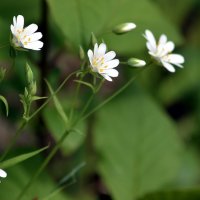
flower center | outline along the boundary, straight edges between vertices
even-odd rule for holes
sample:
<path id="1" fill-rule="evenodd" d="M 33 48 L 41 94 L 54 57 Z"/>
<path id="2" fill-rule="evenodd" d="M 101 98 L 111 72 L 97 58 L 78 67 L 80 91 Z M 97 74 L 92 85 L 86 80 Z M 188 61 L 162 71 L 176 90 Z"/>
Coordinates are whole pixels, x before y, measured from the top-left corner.
<path id="1" fill-rule="evenodd" d="M 104 71 L 108 66 L 106 64 L 104 57 L 100 56 L 102 57 L 94 57 L 92 61 L 92 65 L 95 72 L 96 71 L 101 73 L 105 72 Z"/>
<path id="2" fill-rule="evenodd" d="M 12 40 L 14 45 L 17 47 L 23 47 L 29 43 L 30 41 L 31 43 L 31 38 L 29 37 L 28 36 L 25 32 L 24 29 L 18 29 L 16 32 L 16 33 L 13 38 L 13 40 Z"/>

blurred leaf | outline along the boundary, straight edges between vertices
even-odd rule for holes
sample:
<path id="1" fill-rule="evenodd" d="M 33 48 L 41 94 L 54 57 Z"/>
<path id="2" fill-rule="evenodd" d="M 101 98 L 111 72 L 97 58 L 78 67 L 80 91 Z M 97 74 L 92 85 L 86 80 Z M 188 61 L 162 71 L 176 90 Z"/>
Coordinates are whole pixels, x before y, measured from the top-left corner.
<path id="1" fill-rule="evenodd" d="M 145 40 L 142 36 L 142 34 L 146 28 L 150 29 L 154 32 L 158 34 L 165 32 L 172 40 L 179 43 L 181 42 L 181 38 L 178 32 L 174 26 L 165 18 L 156 6 L 151 2 L 147 0 L 142 0 L 138 1 L 134 0 L 100 0 L 96 1 L 92 0 L 77 0 L 73 1 L 69 0 L 48 0 L 48 1 L 52 15 L 55 21 L 68 40 L 68 44 L 70 44 L 78 50 L 79 45 L 86 47 L 90 40 L 91 32 L 98 36 L 104 33 L 108 33 L 103 36 L 105 40 L 109 44 L 109 48 L 113 48 L 118 52 L 122 54 L 131 54 L 136 51 L 144 49 L 145 45 Z M 139 27 L 132 32 L 122 36 L 117 36 L 111 33 L 112 30 L 115 26 L 125 22 L 134 22 Z"/>
<path id="2" fill-rule="evenodd" d="M 1 1 L 0 12 L 2 17 L 8 22 L 10 22 L 9 24 L 11 24 L 13 19 L 13 16 L 22 15 L 25 17 L 25 27 L 28 20 L 30 24 L 30 19 L 32 24 L 33 22 L 33 20 L 38 20 L 40 15 L 40 5 L 41 1 L 39 0 L 29 1 L 27 4 L 27 0 L 14 1 L 12 0 L 7 0 L 5 1 Z M 10 29 L 10 25 L 9 25 L 8 25 L 8 29 Z"/>
<path id="3" fill-rule="evenodd" d="M 199 86 L 199 76 L 200 72 L 199 63 L 200 63 L 199 48 L 188 47 L 181 51 L 181 53 L 185 58 L 186 61 L 183 69 L 177 69 L 177 72 L 174 74 L 169 74 L 160 84 L 160 86 L 158 92 L 159 98 L 166 104 L 170 104 L 184 96 L 186 94 L 192 91 L 194 88 Z"/>
<path id="4" fill-rule="evenodd" d="M 72 171 L 62 178 L 62 179 L 59 184 L 59 187 L 58 187 L 49 194 L 49 195 L 42 199 L 43 200 L 48 200 L 54 197 L 63 190 L 72 184 L 74 184 L 76 181 L 76 177 L 75 179 L 76 174 L 87 164 L 84 162 L 81 163 L 75 167 Z M 70 181 L 71 179 L 71 183 Z"/>
<path id="5" fill-rule="evenodd" d="M 175 0 L 177 1 L 171 0 L 154 0 L 162 9 L 166 16 L 170 18 L 170 20 L 178 24 L 178 25 L 182 25 L 182 22 L 183 24 L 186 17 L 187 17 L 188 13 L 194 5 L 195 2 L 198 2 L 195 0 Z M 170 9 L 172 8 L 172 4 L 174 9 Z M 176 12 L 173 11 L 176 10 Z"/>
<path id="6" fill-rule="evenodd" d="M 58 141 L 63 133 L 66 129 L 66 125 L 59 114 L 58 113 L 55 107 L 49 106 L 44 109 L 43 115 L 46 125 L 57 141 Z M 63 143 L 62 146 L 61 146 L 64 153 L 69 153 L 75 150 L 83 141 L 85 137 L 85 136 L 83 133 L 83 131 L 80 131 L 79 133 L 76 131 L 72 132 L 71 132 L 67 138 Z M 81 127 L 76 127 L 80 130 L 85 130 L 82 123 Z M 63 100 L 61 100 L 62 107 L 64 105 L 64 101 L 66 102 L 66 99 Z M 64 107 L 65 109 L 65 106 Z"/>
<path id="7" fill-rule="evenodd" d="M 7 170 L 8 176 L 1 184 L 0 191 L 0 199 L 5 200 L 12 200 L 16 199 L 17 196 L 24 186 L 28 181 L 37 168 L 39 167 L 41 163 L 41 159 L 38 159 L 38 157 L 34 159 L 34 158 L 27 162 L 24 162 L 22 166 L 22 164 L 15 166 L 12 168 Z M 27 193 L 22 200 L 27 200 L 40 199 L 45 195 L 51 192 L 52 189 L 55 188 L 55 183 L 53 183 L 52 179 L 49 177 L 47 173 L 44 172 L 40 174 L 40 175 L 33 185 Z M 68 200 L 68 198 L 61 192 L 55 196 L 53 197 L 55 198 L 49 198 L 52 200 L 56 199 L 57 200 Z"/>
<path id="8" fill-rule="evenodd" d="M 183 160 L 177 177 L 173 185 L 175 186 L 173 187 L 180 187 L 184 188 L 189 187 L 198 187 L 199 183 L 200 172 L 199 169 L 200 165 L 200 161 L 199 157 L 198 152 L 193 149 L 187 148 L 187 152 L 186 150 L 183 155 Z"/>
<path id="9" fill-rule="evenodd" d="M 132 95 L 117 99 L 100 111 L 97 123 L 96 131 L 94 135 L 96 150 L 99 154 L 98 167 L 99 171 L 103 177 L 103 180 L 111 193 L 115 200 L 120 200 L 124 199 L 128 200 L 132 200 L 145 194 L 148 192 L 156 190 L 160 188 L 165 184 L 171 181 L 176 176 L 180 161 L 180 157 L 182 150 L 180 141 L 176 134 L 176 129 L 173 123 L 160 107 L 155 104 L 148 96 L 136 90 L 129 91 L 127 92 L 134 94 Z"/>
<path id="10" fill-rule="evenodd" d="M 146 195 L 144 198 L 138 199 L 141 200 L 199 200 L 200 198 L 200 189 L 186 189 L 182 190 L 166 191 L 154 193 Z"/>
<path id="11" fill-rule="evenodd" d="M 7 100 L 1 95 L 0 96 L 0 102 L 1 100 L 4 104 L 6 109 L 6 115 L 8 116 L 9 109 Z"/>
<path id="12" fill-rule="evenodd" d="M 23 154 L 19 156 L 17 156 L 8 160 L 4 161 L 0 163 L 0 168 L 4 168 L 4 169 L 15 165 L 28 159 L 34 156 L 35 156 L 48 148 L 48 147 L 48 146 L 35 151 L 29 153 Z"/>

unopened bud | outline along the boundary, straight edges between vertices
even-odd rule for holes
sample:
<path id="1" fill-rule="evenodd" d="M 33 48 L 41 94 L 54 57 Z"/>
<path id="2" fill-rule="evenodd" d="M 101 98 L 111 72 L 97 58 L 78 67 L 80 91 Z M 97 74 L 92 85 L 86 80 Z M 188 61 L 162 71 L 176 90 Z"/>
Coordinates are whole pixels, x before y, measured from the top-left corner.
<path id="1" fill-rule="evenodd" d="M 93 46 L 97 43 L 99 42 L 97 40 L 96 37 L 92 31 L 91 36 L 91 42 Z"/>
<path id="2" fill-rule="evenodd" d="M 128 65 L 135 67 L 142 67 L 146 65 L 146 62 L 143 60 L 142 60 L 135 58 L 130 58 L 127 62 Z"/>
<path id="3" fill-rule="evenodd" d="M 30 85 L 31 81 L 32 83 L 34 78 L 33 76 L 33 73 L 29 65 L 28 64 L 27 62 L 26 64 L 26 74 L 27 80 Z"/>
<path id="4" fill-rule="evenodd" d="M 81 45 L 79 48 L 79 55 L 81 60 L 84 60 L 85 57 L 85 53 Z"/>
<path id="5" fill-rule="evenodd" d="M 29 91 L 32 97 L 33 96 L 36 94 L 37 90 L 37 88 L 36 81 L 34 81 L 30 84 L 29 89 L 31 91 Z"/>
<path id="6" fill-rule="evenodd" d="M 134 23 L 130 22 L 129 23 L 125 23 L 117 25 L 113 30 L 114 33 L 120 35 L 120 34 L 124 34 L 131 31 L 136 28 L 136 25 Z"/>

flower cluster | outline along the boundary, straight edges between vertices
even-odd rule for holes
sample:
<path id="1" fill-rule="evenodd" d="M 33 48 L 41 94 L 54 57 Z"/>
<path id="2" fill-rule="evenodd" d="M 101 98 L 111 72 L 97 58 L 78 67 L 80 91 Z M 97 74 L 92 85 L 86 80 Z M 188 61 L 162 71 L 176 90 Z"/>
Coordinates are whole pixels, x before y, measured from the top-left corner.
<path id="1" fill-rule="evenodd" d="M 170 53 L 174 50 L 175 46 L 173 42 L 169 41 L 167 41 L 167 36 L 163 34 L 161 35 L 159 40 L 157 44 L 154 36 L 151 31 L 147 30 L 146 29 L 144 36 L 145 37 L 147 41 L 146 45 L 151 56 L 157 63 L 163 65 L 167 70 L 171 72 L 175 72 L 175 69 L 173 65 L 175 65 L 181 68 L 183 68 L 182 64 L 184 63 L 184 59 L 183 55 L 175 54 Z M 107 48 L 105 44 L 103 43 L 102 43 L 98 46 L 97 42 L 94 46 L 94 50 L 89 49 L 88 52 L 88 56 L 90 64 L 91 70 L 98 73 L 102 76 L 108 81 L 112 81 L 112 77 L 117 77 L 119 73 L 116 69 L 112 69 L 116 67 L 117 67 L 120 63 L 118 59 L 113 59 L 116 57 L 116 53 L 114 51 L 110 51 L 106 53 Z M 135 58 L 130 58 L 127 62 L 128 65 L 136 67 L 142 67 L 146 65 L 146 62 L 142 60 Z"/>
<path id="2" fill-rule="evenodd" d="M 182 65 L 184 62 L 184 57 L 178 54 L 172 54 L 171 52 L 174 50 L 175 46 L 173 42 L 167 40 L 167 36 L 163 34 L 160 37 L 158 42 L 156 42 L 155 38 L 151 31 L 146 30 L 144 36 L 147 40 L 146 45 L 149 53 L 154 60 L 158 63 L 165 67 L 169 72 L 175 72 L 175 69 L 173 65 L 175 65 L 181 68 L 183 67 Z M 99 45 L 95 42 L 93 52 L 90 48 L 87 53 L 89 60 L 91 70 L 99 74 L 107 80 L 111 82 L 113 77 L 118 77 L 119 73 L 115 68 L 120 64 L 119 60 L 115 58 L 117 54 L 113 51 L 107 51 L 107 47 L 105 43 L 102 43 Z M 38 28 L 37 24 L 32 24 L 24 28 L 24 18 L 21 14 L 16 17 L 13 17 L 13 24 L 11 24 L 11 30 L 13 37 L 11 42 L 13 47 L 17 49 L 25 49 L 40 50 L 43 46 L 43 42 L 39 41 L 42 37 L 42 32 L 36 32 Z M 132 30 L 137 27 L 135 24 L 130 22 L 131 23 L 126 23 L 116 26 L 112 31 L 116 34 L 123 34 Z M 145 61 L 134 58 L 130 58 L 127 62 L 128 65 L 136 67 L 142 67 L 146 65 Z"/>

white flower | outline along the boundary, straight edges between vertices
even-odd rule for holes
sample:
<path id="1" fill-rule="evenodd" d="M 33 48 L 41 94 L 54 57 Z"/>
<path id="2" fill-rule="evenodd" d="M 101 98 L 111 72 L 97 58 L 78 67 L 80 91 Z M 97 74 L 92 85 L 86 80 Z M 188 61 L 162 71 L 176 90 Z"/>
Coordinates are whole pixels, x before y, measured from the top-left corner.
<path id="1" fill-rule="evenodd" d="M 7 176 L 7 174 L 4 170 L 0 169 L 0 177 L 2 178 L 6 178 Z"/>
<path id="2" fill-rule="evenodd" d="M 116 55 L 117 54 L 113 51 L 110 51 L 106 53 L 106 48 L 107 50 L 106 44 L 102 43 L 98 46 L 97 42 L 94 46 L 94 50 L 93 52 L 90 48 L 88 51 L 88 55 L 91 66 L 91 68 L 93 72 L 96 72 L 103 76 L 106 80 L 111 81 L 112 81 L 111 77 L 117 77 L 119 73 L 118 72 L 116 69 L 112 69 L 119 65 L 119 61 L 118 59 L 114 59 Z"/>
<path id="3" fill-rule="evenodd" d="M 13 35 L 13 37 L 12 42 L 14 46 L 18 48 L 22 48 L 36 50 L 40 50 L 43 46 L 43 42 L 42 42 L 38 40 L 42 38 L 42 33 L 40 32 L 36 32 L 38 28 L 39 27 L 35 24 L 31 24 L 28 26 L 24 28 L 24 18 L 22 15 L 18 15 L 16 19 L 15 15 L 13 18 L 13 24 L 11 24 L 10 28 Z"/>
<path id="4" fill-rule="evenodd" d="M 167 39 L 166 35 L 162 34 L 159 39 L 158 44 L 156 41 L 154 36 L 151 31 L 147 30 L 146 29 L 144 37 L 148 40 L 147 41 L 146 45 L 149 51 L 149 53 L 153 58 L 164 66 L 167 70 L 171 72 L 175 72 L 175 69 L 173 65 L 175 65 L 181 68 L 183 68 L 182 64 L 184 63 L 184 58 L 182 55 L 176 54 L 174 54 L 170 53 L 174 50 L 175 46 L 173 42 L 169 41 L 167 41 Z"/>

